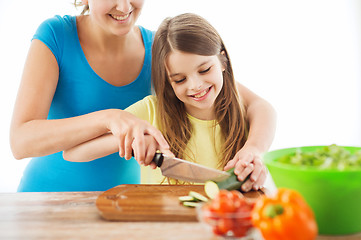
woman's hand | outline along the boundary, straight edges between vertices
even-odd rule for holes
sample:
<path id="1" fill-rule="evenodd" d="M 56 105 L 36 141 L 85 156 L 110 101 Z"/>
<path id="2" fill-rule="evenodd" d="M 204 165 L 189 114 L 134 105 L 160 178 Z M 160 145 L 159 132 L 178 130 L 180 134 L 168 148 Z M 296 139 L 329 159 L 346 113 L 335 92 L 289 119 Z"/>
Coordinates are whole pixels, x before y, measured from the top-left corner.
<path id="1" fill-rule="evenodd" d="M 154 169 L 158 166 L 152 161 L 154 156 L 155 156 L 157 149 L 159 149 L 160 148 L 158 143 L 154 137 L 150 135 L 145 135 L 143 144 L 140 144 L 136 143 L 136 138 L 132 145 L 134 154 L 134 157 L 140 165 L 149 166 Z M 163 148 L 162 153 L 170 157 L 174 157 L 174 154 L 168 150 L 164 149 Z M 144 160 L 138 157 L 138 156 L 144 154 L 145 157 Z M 145 148 L 145 152 L 143 152 L 139 149 L 140 146 Z"/>
<path id="2" fill-rule="evenodd" d="M 243 103 L 246 107 L 247 119 L 249 123 L 249 131 L 247 141 L 241 150 L 239 150 L 232 160 L 226 165 L 225 170 L 235 167 L 235 172 L 238 176 L 238 180 L 243 180 L 251 173 L 250 178 L 242 186 L 242 190 L 248 191 L 252 188 L 257 190 L 264 184 L 267 173 L 267 169 L 263 164 L 261 158 L 262 153 L 267 152 L 274 138 L 276 127 L 276 112 L 270 103 L 260 97 L 238 82 L 237 84 L 238 91 Z"/>
<path id="3" fill-rule="evenodd" d="M 248 191 L 252 189 L 259 190 L 263 185 L 266 179 L 267 173 L 268 172 L 265 166 L 262 161 L 261 157 L 261 153 L 254 148 L 245 146 L 241 150 L 237 152 L 234 158 L 228 162 L 224 169 L 226 171 L 234 167 L 235 168 L 234 172 L 238 177 L 239 181 L 244 181 L 248 175 L 250 175 L 249 179 L 242 185 L 242 191 Z"/>
<path id="4" fill-rule="evenodd" d="M 76 162 L 85 162 L 100 158 L 116 152 L 119 152 L 120 157 L 125 157 L 128 161 L 133 155 L 139 164 L 147 165 L 151 164 L 155 168 L 156 166 L 151 163 L 156 151 L 159 150 L 166 155 L 173 156 L 169 149 L 169 146 L 160 131 L 155 128 L 147 122 L 136 117 L 128 112 L 116 109 L 103 110 L 105 112 L 99 120 L 103 123 L 104 118 L 106 123 L 107 133 L 67 149 L 63 151 L 63 156 L 65 160 Z"/>
<path id="5" fill-rule="evenodd" d="M 124 157 L 129 160 L 132 156 L 133 149 L 134 147 L 134 154 L 138 162 L 142 163 L 149 162 L 151 152 L 155 152 L 154 148 L 158 148 L 161 152 L 169 154 L 169 146 L 163 136 L 161 132 L 146 121 L 140 119 L 136 117 L 130 113 L 125 111 L 115 109 L 111 109 L 111 114 L 107 126 L 109 130 L 116 138 L 118 142 L 119 148 L 119 153 L 120 157 Z M 152 136 L 153 140 L 147 138 L 148 144 L 146 144 L 146 136 Z M 149 154 L 146 152 L 149 151 Z"/>

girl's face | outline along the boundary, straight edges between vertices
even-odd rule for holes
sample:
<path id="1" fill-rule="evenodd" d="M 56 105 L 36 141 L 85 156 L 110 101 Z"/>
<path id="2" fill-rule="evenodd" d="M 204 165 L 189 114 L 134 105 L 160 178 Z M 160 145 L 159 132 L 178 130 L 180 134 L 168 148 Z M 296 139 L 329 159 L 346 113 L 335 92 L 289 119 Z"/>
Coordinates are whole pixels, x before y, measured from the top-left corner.
<path id="1" fill-rule="evenodd" d="M 168 56 L 166 64 L 167 71 L 171 85 L 178 99 L 184 103 L 187 111 L 191 115 L 199 119 L 206 120 L 215 120 L 214 103 L 223 86 L 223 75 L 224 67 L 219 59 L 217 55 L 211 56 L 205 56 L 182 52 L 175 50 Z"/>
<path id="2" fill-rule="evenodd" d="M 89 4 L 90 15 L 93 21 L 95 22 L 105 31 L 115 35 L 121 36 L 129 32 L 135 24 L 136 21 L 139 16 L 145 0 L 83 0 L 83 4 Z"/>

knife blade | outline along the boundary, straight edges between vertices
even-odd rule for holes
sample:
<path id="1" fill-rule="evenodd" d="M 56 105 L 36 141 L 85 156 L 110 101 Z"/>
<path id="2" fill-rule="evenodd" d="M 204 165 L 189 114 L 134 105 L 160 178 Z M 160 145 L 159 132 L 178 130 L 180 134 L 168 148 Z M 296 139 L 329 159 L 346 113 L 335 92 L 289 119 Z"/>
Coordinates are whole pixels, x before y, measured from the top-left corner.
<path id="1" fill-rule="evenodd" d="M 180 180 L 198 183 L 203 183 L 209 180 L 212 180 L 217 182 L 226 179 L 231 175 L 227 172 L 211 168 L 195 163 L 187 161 L 182 159 L 169 157 L 161 153 L 156 153 L 153 159 L 155 163 L 161 170 L 163 176 L 169 177 Z"/>

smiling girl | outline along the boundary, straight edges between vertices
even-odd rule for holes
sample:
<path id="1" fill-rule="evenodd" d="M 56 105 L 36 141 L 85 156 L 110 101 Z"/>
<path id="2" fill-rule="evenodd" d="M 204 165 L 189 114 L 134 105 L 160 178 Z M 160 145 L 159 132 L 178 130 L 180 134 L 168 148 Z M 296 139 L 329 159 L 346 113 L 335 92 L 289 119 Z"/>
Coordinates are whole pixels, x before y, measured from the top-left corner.
<path id="1" fill-rule="evenodd" d="M 235 83 L 231 63 L 227 51 L 221 38 L 215 29 L 203 18 L 194 14 L 183 14 L 172 18 L 168 18 L 163 21 L 155 35 L 152 51 L 152 78 L 155 92 L 155 96 L 148 96 L 125 110 L 148 122 L 160 129 L 175 156 L 210 167 L 225 170 L 235 167 L 235 172 L 240 180 L 245 179 L 247 175 L 252 174 L 243 186 L 243 190 L 258 189 L 264 184 L 267 171 L 260 158 L 261 153 L 267 151 L 272 141 L 274 133 L 274 115 L 268 114 L 268 118 L 257 119 L 258 124 L 270 127 L 261 129 L 250 128 L 245 110 L 248 103 L 245 99 L 254 99 L 258 97 L 239 83 Z M 82 161 L 94 159 L 118 151 L 115 139 L 111 134 L 107 134 L 64 152 L 64 158 L 73 161 Z M 154 170 L 147 166 L 151 162 L 145 161 L 141 170 L 142 183 L 159 183 L 164 180 L 158 168 Z M 149 155 L 154 155 L 156 148 L 153 141 L 149 141 L 153 137 L 149 136 L 146 139 L 147 151 Z M 137 149 L 140 143 L 134 144 L 135 159 L 137 157 Z"/>

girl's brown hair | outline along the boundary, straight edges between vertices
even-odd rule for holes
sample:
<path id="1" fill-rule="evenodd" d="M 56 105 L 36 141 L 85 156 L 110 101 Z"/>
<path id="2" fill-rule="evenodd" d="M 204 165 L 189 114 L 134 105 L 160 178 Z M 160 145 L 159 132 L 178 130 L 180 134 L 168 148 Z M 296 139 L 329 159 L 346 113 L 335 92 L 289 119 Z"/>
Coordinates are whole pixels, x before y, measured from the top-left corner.
<path id="1" fill-rule="evenodd" d="M 223 168 L 229 160 L 231 160 L 242 147 L 247 139 L 248 131 L 247 121 L 245 117 L 245 109 L 239 96 L 234 78 L 230 60 L 222 39 L 213 26 L 203 18 L 195 14 L 188 13 L 165 19 L 161 24 L 155 35 L 152 51 L 152 77 L 154 88 L 158 101 L 159 117 L 159 124 L 163 134 L 170 145 L 171 151 L 178 157 L 183 158 L 192 156 L 184 156 L 184 151 L 192 134 L 192 127 L 186 113 L 184 103 L 177 98 L 170 84 L 166 68 L 167 57 L 175 49 L 183 52 L 206 56 L 212 56 L 217 55 L 226 68 L 223 74 L 223 86 L 218 96 L 215 101 L 215 109 L 216 119 L 220 126 L 224 143 L 221 148 L 219 167 Z"/>
<path id="2" fill-rule="evenodd" d="M 74 6 L 76 7 L 83 6 L 83 11 L 82 9 L 81 15 L 83 15 L 89 11 L 89 6 L 88 4 L 84 5 L 83 4 L 81 0 L 80 1 L 78 0 L 74 0 Z"/>

